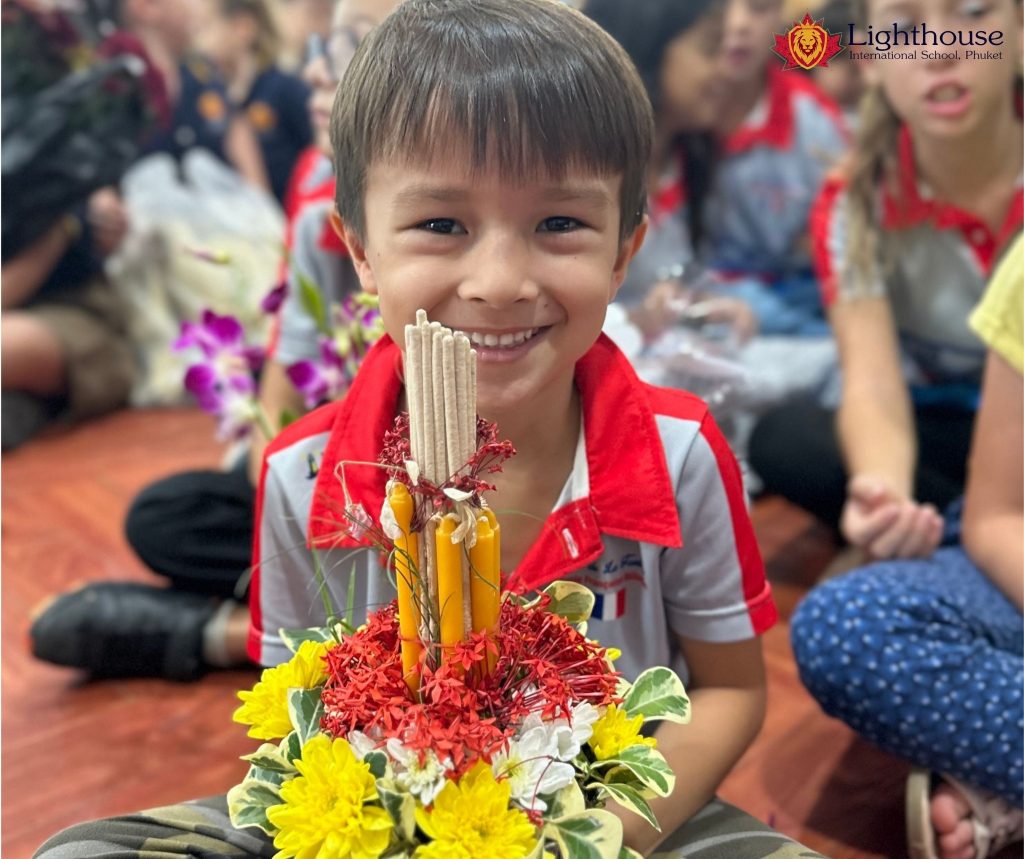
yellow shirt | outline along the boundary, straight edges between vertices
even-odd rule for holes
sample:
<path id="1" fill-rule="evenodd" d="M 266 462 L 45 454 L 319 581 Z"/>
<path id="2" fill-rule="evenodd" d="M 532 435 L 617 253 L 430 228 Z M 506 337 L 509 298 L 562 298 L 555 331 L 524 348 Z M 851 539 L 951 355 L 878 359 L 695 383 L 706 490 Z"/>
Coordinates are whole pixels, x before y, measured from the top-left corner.
<path id="1" fill-rule="evenodd" d="M 997 268 L 982 299 L 970 316 L 969 323 L 972 329 L 995 351 L 1024 376 L 1024 234 L 1016 239 Z"/>

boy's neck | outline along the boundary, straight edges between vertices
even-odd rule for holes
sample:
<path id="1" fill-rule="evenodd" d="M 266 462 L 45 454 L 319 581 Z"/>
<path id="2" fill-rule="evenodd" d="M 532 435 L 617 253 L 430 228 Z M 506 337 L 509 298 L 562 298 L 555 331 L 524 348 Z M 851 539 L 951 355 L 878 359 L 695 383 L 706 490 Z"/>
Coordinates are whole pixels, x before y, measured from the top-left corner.
<path id="1" fill-rule="evenodd" d="M 978 123 L 978 129 L 971 137 L 958 139 L 955 143 L 928 138 L 914 139 L 914 154 L 918 174 L 935 197 L 981 216 L 993 230 L 999 230 L 1005 216 L 1007 201 L 1012 199 L 1022 167 L 1021 151 L 1024 146 L 1024 128 L 1013 112 L 1007 111 L 988 122 Z"/>
<path id="2" fill-rule="evenodd" d="M 746 120 L 764 94 L 768 77 L 763 71 L 758 75 L 745 81 L 736 82 L 730 85 L 731 97 L 722 108 L 721 114 L 715 130 L 721 135 L 730 135 Z"/>

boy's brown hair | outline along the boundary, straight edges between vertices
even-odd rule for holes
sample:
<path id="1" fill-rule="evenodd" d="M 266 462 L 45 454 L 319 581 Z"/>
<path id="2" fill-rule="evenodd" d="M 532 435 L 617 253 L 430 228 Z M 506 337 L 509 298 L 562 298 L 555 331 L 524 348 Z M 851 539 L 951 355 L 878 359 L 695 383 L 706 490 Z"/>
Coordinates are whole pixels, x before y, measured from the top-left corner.
<path id="1" fill-rule="evenodd" d="M 627 237 L 642 220 L 646 206 L 647 169 L 653 133 L 653 112 L 640 79 L 625 51 L 592 21 L 556 0 L 407 0 L 363 40 L 338 89 L 331 121 L 331 137 L 337 174 L 336 203 L 341 219 L 365 239 L 364 195 L 367 170 L 375 160 L 429 165 L 438 155 L 455 153 L 466 158 L 471 171 L 482 171 L 493 163 L 512 182 L 544 175 L 558 179 L 571 169 L 598 176 L 622 175 L 620 237 Z"/>

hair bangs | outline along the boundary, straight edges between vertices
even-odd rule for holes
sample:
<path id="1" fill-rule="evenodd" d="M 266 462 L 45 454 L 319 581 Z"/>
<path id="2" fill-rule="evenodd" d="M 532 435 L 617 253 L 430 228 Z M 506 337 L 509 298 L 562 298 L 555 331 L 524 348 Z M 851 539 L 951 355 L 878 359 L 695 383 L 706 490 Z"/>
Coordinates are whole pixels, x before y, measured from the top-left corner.
<path id="1" fill-rule="evenodd" d="M 552 0 L 450 0 L 408 0 L 362 45 L 339 90 L 332 127 L 337 158 L 339 212 L 361 233 L 365 172 L 375 160 L 431 166 L 441 160 L 462 159 L 469 174 L 496 169 L 506 181 L 519 182 L 542 177 L 561 179 L 570 172 L 604 176 L 622 174 L 621 234 L 632 232 L 642 218 L 646 202 L 645 179 L 653 129 L 651 110 L 638 76 L 622 50 L 591 21 Z"/>

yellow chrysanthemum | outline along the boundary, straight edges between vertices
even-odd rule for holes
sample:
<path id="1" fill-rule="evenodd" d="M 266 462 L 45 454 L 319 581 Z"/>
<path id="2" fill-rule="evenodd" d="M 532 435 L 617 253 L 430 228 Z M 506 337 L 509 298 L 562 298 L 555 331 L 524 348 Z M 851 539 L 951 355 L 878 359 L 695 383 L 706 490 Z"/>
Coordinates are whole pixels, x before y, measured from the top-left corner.
<path id="1" fill-rule="evenodd" d="M 284 803 L 267 809 L 267 818 L 279 831 L 273 842 L 280 852 L 274 858 L 295 857 L 303 859 L 377 859 L 390 843 L 393 826 L 390 816 L 383 808 L 365 804 L 377 798 L 376 783 L 368 765 L 355 757 L 347 741 L 340 738 L 333 740 L 319 733 L 306 743 L 302 751 L 302 759 L 295 762 L 300 775 L 282 785 L 281 794 Z"/>
<path id="2" fill-rule="evenodd" d="M 615 757 L 626 748 L 637 745 L 656 747 L 656 738 L 643 737 L 640 733 L 644 718 L 640 715 L 630 718 L 615 705 L 610 705 L 602 716 L 594 723 L 593 730 L 589 743 L 599 761 Z"/>
<path id="3" fill-rule="evenodd" d="M 420 827 L 432 840 L 430 844 L 417 848 L 415 859 L 521 859 L 535 848 L 538 836 L 534 827 L 522 811 L 509 808 L 510 788 L 507 781 L 497 781 L 489 765 L 481 760 L 456 783 L 449 782 L 438 795 L 430 812 L 417 806 L 416 819 Z"/>
<path id="4" fill-rule="evenodd" d="M 288 735 L 292 729 L 288 714 L 287 692 L 292 688 L 310 689 L 322 683 L 326 676 L 326 664 L 323 658 L 330 645 L 326 643 L 304 641 L 288 663 L 264 670 L 260 680 L 250 691 L 239 691 L 238 696 L 243 703 L 233 714 L 233 721 L 251 726 L 247 736 L 266 740 L 279 739 Z"/>

